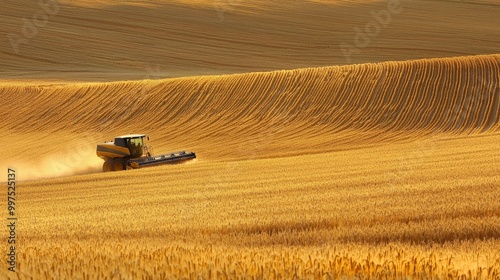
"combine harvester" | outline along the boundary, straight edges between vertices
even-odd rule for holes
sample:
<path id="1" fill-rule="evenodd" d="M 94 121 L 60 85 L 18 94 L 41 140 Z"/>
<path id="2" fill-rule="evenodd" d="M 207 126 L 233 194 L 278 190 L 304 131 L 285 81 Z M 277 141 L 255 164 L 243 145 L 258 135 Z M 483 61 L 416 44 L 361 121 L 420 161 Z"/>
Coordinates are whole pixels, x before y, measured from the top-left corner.
<path id="1" fill-rule="evenodd" d="M 144 138 L 150 139 L 144 134 L 129 134 L 131 135 L 126 135 L 115 137 L 114 141 L 98 144 L 96 154 L 104 160 L 103 169 L 104 172 L 115 171 L 139 168 L 145 166 L 150 166 L 164 164 L 176 163 L 196 158 L 195 153 L 183 151 L 153 156 L 151 155 L 152 151 L 152 147 L 144 145 Z"/>

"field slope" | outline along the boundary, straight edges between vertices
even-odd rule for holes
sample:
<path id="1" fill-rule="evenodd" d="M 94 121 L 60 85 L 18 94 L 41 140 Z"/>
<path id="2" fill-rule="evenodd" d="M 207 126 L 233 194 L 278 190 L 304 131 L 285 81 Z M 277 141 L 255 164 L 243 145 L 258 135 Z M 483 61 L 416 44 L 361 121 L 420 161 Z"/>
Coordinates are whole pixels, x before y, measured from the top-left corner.
<path id="1" fill-rule="evenodd" d="M 480 56 L 303 69 L 222 76 L 209 76 L 152 81 L 51 85 L 6 85 L 1 88 L 3 131 L 17 140 L 1 148 L 0 159 L 18 170 L 19 179 L 38 179 L 19 183 L 20 249 L 20 277 L 92 278 L 119 275 L 124 278 L 145 276 L 166 277 L 215 278 L 240 276 L 265 278 L 374 276 L 455 277 L 462 275 L 494 278 L 500 274 L 498 247 L 500 206 L 498 190 L 500 169 L 497 162 L 500 155 L 499 88 L 499 55 Z M 106 174 L 99 172 L 101 161 L 94 154 L 94 144 L 119 133 L 150 132 L 158 153 L 185 147 L 197 151 L 198 159 L 191 163 Z M 84 173 L 89 175 L 46 178 Z M 68 264 L 54 269 L 55 262 Z"/>
<path id="2" fill-rule="evenodd" d="M 11 279 L 500 279 L 500 61 L 497 18 L 500 6 L 496 1 L 400 1 L 401 11 L 392 14 L 389 22 L 348 60 L 342 53 L 341 44 L 354 44 L 357 28 L 363 28 L 388 7 L 387 1 L 262 1 L 188 0 L 124 1 L 117 4 L 107 0 L 30 2 L 22 5 L 2 0 L 0 44 L 0 133 L 4 136 L 0 150 L 0 170 L 16 169 L 17 261 L 15 274 L 2 267 L 0 278 Z M 122 172 L 101 173 L 102 160 L 95 155 L 96 144 L 127 133 L 148 133 L 156 154 L 185 149 L 197 152 L 197 159 L 184 164 L 159 166 Z M 38 14 L 37 31 L 30 35 L 22 24 L 33 19 Z M 24 39 L 16 49 L 11 44 L 16 35 Z M 1 236 L 8 238 L 7 226 Z M 5 187 L 6 173 L 0 179 Z"/>
<path id="3" fill-rule="evenodd" d="M 412 141 L 437 135 L 452 136 L 486 134 L 496 134 L 499 130 L 499 81 L 500 55 L 465 57 L 304 69 L 223 76 L 205 76 L 154 81 L 28 86 L 6 86 L 1 89 L 5 106 L 0 114 L 4 121 L 1 130 L 16 136 L 16 142 L 2 148 L 0 156 L 11 164 L 18 163 L 37 165 L 46 157 L 57 158 L 58 154 L 75 149 L 95 149 L 94 144 L 130 132 L 146 132 L 151 135 L 158 153 L 180 148 L 193 149 L 199 153 L 200 160 L 242 160 L 252 158 L 268 158 L 352 149 L 376 144 L 403 141 Z M 39 156 L 35 156 L 26 147 L 33 147 Z M 37 107 L 25 107 L 34 101 Z"/>

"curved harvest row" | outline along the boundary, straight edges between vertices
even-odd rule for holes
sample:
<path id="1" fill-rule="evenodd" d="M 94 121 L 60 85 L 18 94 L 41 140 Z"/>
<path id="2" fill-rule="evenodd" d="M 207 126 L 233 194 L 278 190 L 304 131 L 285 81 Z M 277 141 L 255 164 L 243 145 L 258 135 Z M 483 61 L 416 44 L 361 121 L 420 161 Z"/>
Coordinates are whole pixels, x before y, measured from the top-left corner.
<path id="1" fill-rule="evenodd" d="M 133 132 L 150 133 L 158 152 L 184 148 L 196 150 L 202 159 L 236 159 L 274 157 L 348 149 L 390 141 L 407 141 L 438 134 L 455 135 L 499 132 L 499 92 L 500 55 L 481 56 L 380 63 L 335 67 L 310 68 L 287 71 L 184 78 L 106 83 L 33 86 L 5 86 L 1 88 L 2 108 L 0 117 L 4 120 L 0 129 L 19 135 L 19 146 L 2 148 L 1 159 L 18 158 L 31 161 L 30 153 L 20 148 L 28 145 L 36 147 L 40 136 L 57 145 L 72 145 L 85 136 L 88 142 L 110 139 L 115 135 Z M 58 148 L 39 144 L 40 153 L 52 154 Z"/>

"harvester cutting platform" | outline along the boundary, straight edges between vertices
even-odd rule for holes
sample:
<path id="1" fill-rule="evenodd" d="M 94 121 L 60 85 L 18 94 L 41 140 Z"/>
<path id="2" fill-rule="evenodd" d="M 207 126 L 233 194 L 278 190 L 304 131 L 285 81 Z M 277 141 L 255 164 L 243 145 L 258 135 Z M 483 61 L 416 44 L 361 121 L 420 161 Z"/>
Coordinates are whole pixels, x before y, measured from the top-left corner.
<path id="1" fill-rule="evenodd" d="M 138 168 L 145 166 L 150 166 L 162 164 L 176 163 L 196 158 L 195 152 L 190 152 L 182 151 L 159 155 L 152 156 L 152 147 L 144 145 L 144 138 L 149 139 L 145 134 L 129 134 L 131 135 L 126 135 L 115 137 L 114 141 L 98 144 L 96 154 L 104 160 L 103 169 L 104 172 L 115 171 Z"/>

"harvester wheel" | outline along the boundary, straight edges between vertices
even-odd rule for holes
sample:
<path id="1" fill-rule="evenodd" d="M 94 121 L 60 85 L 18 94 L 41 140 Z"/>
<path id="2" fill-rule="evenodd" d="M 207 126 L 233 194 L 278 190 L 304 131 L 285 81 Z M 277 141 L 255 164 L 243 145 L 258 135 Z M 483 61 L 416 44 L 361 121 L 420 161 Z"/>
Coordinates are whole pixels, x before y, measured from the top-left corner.
<path id="1" fill-rule="evenodd" d="M 112 169 L 114 171 L 126 170 L 126 167 L 123 160 L 119 158 L 117 158 L 113 160 Z"/>
<path id="2" fill-rule="evenodd" d="M 103 172 L 107 172 L 112 171 L 113 163 L 113 159 L 109 158 L 108 159 L 107 158 L 103 164 Z"/>

